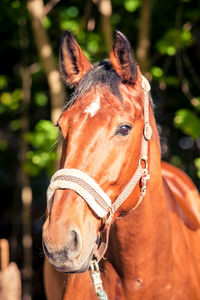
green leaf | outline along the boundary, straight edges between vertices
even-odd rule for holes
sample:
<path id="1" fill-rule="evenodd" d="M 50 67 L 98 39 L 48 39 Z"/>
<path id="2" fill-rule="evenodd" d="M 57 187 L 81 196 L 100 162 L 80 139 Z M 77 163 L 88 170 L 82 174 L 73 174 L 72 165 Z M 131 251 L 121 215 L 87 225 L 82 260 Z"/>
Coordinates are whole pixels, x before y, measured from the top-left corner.
<path id="1" fill-rule="evenodd" d="M 12 101 L 12 97 L 11 93 L 5 92 L 1 94 L 1 101 L 3 105 L 8 106 L 10 105 Z"/>
<path id="2" fill-rule="evenodd" d="M 151 68 L 150 72 L 153 77 L 158 78 L 162 77 L 163 73 L 163 70 L 159 67 L 155 66 Z"/>
<path id="3" fill-rule="evenodd" d="M 11 3 L 12 8 L 16 9 L 20 8 L 20 1 L 16 1 L 18 0 L 14 1 Z"/>
<path id="4" fill-rule="evenodd" d="M 77 21 L 73 20 L 63 20 L 65 21 L 61 21 L 61 25 L 60 25 L 62 30 L 70 30 L 75 36 L 78 32 L 79 28 L 79 23 Z"/>
<path id="5" fill-rule="evenodd" d="M 140 0 L 126 0 L 124 3 L 124 5 L 127 11 L 132 13 L 132 12 L 136 11 L 139 7 L 141 2 Z"/>
<path id="6" fill-rule="evenodd" d="M 161 79 L 166 83 L 166 85 L 174 86 L 178 86 L 179 84 L 179 79 L 177 77 L 173 76 L 166 76 Z"/>
<path id="7" fill-rule="evenodd" d="M 2 139 L 1 141 L 0 139 L 0 151 L 5 151 L 8 147 L 8 142 L 7 141 Z"/>
<path id="8" fill-rule="evenodd" d="M 34 131 L 28 134 L 26 138 L 30 143 L 34 149 L 27 152 L 27 160 L 24 166 L 24 169 L 29 175 L 34 176 L 38 175 L 41 171 L 46 170 L 47 173 L 51 175 L 54 169 L 54 165 L 57 159 L 57 154 L 56 149 L 52 150 L 51 149 L 53 143 L 54 145 L 58 137 L 58 130 L 50 121 L 46 120 L 42 120 L 37 123 Z"/>
<path id="9" fill-rule="evenodd" d="M 51 22 L 50 18 L 46 16 L 43 20 L 42 23 L 42 24 L 45 29 L 49 29 L 51 26 Z"/>
<path id="10" fill-rule="evenodd" d="M 175 116 L 174 121 L 176 127 L 181 129 L 184 133 L 190 136 L 196 140 L 196 139 L 200 137 L 200 120 L 197 115 L 193 112 L 187 109 L 182 109 L 177 111 Z"/>
<path id="11" fill-rule="evenodd" d="M 182 162 L 180 157 L 176 155 L 173 155 L 170 159 L 170 163 L 178 167 L 181 167 Z"/>
<path id="12" fill-rule="evenodd" d="M 15 89 L 12 93 L 8 92 L 3 92 L 0 97 L 1 103 L 5 109 L 4 109 L 5 111 L 16 110 L 20 107 L 21 102 L 22 98 L 22 90 L 18 89 Z"/>
<path id="13" fill-rule="evenodd" d="M 71 18 L 74 18 L 78 16 L 79 12 L 78 8 L 75 6 L 71 6 L 67 8 L 62 10 L 60 13 L 61 18 L 64 20 Z"/>
<path id="14" fill-rule="evenodd" d="M 48 100 L 48 99 L 45 93 L 43 92 L 38 92 L 37 94 L 36 92 L 35 99 L 35 103 L 39 106 L 45 106 L 47 104 Z"/>
<path id="15" fill-rule="evenodd" d="M 72 18 L 77 17 L 79 13 L 79 11 L 77 7 L 73 6 L 70 7 L 66 9 L 68 10 L 66 11 L 68 16 Z"/>
<path id="16" fill-rule="evenodd" d="M 12 93 L 12 95 L 15 101 L 19 101 L 22 100 L 23 94 L 21 89 L 15 89 Z"/>
<path id="17" fill-rule="evenodd" d="M 180 30 L 176 29 L 171 29 L 167 31 L 161 39 L 157 42 L 156 47 L 161 54 L 166 54 L 170 56 L 171 56 L 175 55 L 176 51 L 181 48 L 184 48 L 188 46 L 192 45 L 193 41 L 191 32 L 185 29 Z"/>
<path id="18" fill-rule="evenodd" d="M 55 127 L 51 122 L 51 121 L 46 120 L 42 120 L 37 123 L 37 124 L 34 131 L 28 135 L 28 140 L 33 147 L 37 149 L 42 149 L 48 151 L 52 145 L 53 144 L 55 143 L 58 137 L 58 128 Z"/>
<path id="19" fill-rule="evenodd" d="M 88 42 L 87 47 L 90 52 L 94 54 L 98 51 L 99 47 L 99 45 L 97 41 L 96 40 L 92 40 Z"/>
<path id="20" fill-rule="evenodd" d="M 118 24 L 119 24 L 122 18 L 119 14 L 112 14 L 111 19 L 112 24 L 116 26 Z"/>
<path id="21" fill-rule="evenodd" d="M 7 87 L 8 84 L 6 76 L 2 75 L 0 75 L 0 88 L 1 90 Z"/>
<path id="22" fill-rule="evenodd" d="M 197 169 L 197 174 L 200 179 L 200 157 L 199 157 L 195 159 L 194 162 Z"/>
<path id="23" fill-rule="evenodd" d="M 21 121 L 17 119 L 18 120 L 12 120 L 9 126 L 11 130 L 15 131 L 20 129 L 21 125 Z"/>

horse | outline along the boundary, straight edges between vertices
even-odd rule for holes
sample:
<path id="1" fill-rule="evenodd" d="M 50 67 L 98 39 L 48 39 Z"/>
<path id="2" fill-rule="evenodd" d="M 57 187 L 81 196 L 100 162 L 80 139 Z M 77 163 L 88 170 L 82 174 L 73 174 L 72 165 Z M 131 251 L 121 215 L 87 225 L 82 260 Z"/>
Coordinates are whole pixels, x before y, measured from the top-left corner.
<path id="1" fill-rule="evenodd" d="M 58 120 L 58 126 L 63 138 L 60 168 L 54 175 L 48 189 L 48 215 L 43 227 L 43 247 L 45 255 L 44 272 L 44 283 L 48 300 L 59 300 L 104 299 L 115 300 L 157 299 L 176 300 L 200 299 L 200 198 L 197 189 L 189 177 L 181 170 L 161 160 L 161 154 L 159 136 L 154 116 L 153 105 L 150 95 L 150 85 L 142 74 L 136 62 L 128 39 L 120 32 L 116 30 L 113 48 L 109 58 L 92 65 L 86 57 L 70 32 L 66 30 L 60 42 L 60 70 L 66 84 L 75 88 L 65 109 Z M 92 266 L 100 269 L 103 290 L 105 294 L 101 297 L 95 290 L 96 286 L 92 281 L 89 269 L 95 259 L 96 264 Z"/>

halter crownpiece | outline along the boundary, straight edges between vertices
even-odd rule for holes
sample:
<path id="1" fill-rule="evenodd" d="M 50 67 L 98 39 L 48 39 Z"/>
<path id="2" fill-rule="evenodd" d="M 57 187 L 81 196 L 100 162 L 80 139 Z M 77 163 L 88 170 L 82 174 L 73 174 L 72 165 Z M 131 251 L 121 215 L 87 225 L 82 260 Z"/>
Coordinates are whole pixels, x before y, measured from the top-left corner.
<path id="1" fill-rule="evenodd" d="M 139 180 L 141 180 L 141 190 L 139 199 L 136 205 L 132 210 L 136 209 L 142 201 L 143 198 L 146 192 L 146 183 L 149 178 L 148 169 L 148 142 L 151 138 L 152 132 L 151 126 L 149 122 L 149 99 L 150 85 L 147 79 L 142 75 L 142 87 L 144 91 L 144 130 L 141 145 L 141 153 L 139 161 L 138 166 L 133 176 L 129 182 L 118 196 L 112 204 L 110 199 L 98 184 L 90 176 L 83 172 L 77 169 L 60 169 L 52 176 L 50 184 L 47 191 L 47 207 L 49 212 L 50 212 L 53 200 L 53 195 L 57 189 L 69 189 L 74 191 L 82 197 L 96 214 L 100 218 L 105 218 L 107 226 L 111 222 L 113 215 L 129 196 L 132 192 Z M 145 168 L 142 167 L 142 160 L 144 162 Z"/>

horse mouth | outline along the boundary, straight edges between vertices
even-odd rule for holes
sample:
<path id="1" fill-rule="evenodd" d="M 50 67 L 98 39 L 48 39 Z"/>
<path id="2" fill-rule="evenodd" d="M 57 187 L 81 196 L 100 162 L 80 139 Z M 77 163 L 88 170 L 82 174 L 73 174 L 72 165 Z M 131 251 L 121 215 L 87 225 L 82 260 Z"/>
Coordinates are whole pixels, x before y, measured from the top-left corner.
<path id="1" fill-rule="evenodd" d="M 88 270 L 90 265 L 91 260 L 93 255 L 93 248 L 92 250 L 88 256 L 83 256 L 85 257 L 73 260 L 70 260 L 67 255 L 67 251 L 66 250 L 58 251 L 49 251 L 43 240 L 42 244 L 43 246 L 43 250 L 48 260 L 54 269 L 55 269 L 60 272 L 67 273 L 82 273 Z"/>

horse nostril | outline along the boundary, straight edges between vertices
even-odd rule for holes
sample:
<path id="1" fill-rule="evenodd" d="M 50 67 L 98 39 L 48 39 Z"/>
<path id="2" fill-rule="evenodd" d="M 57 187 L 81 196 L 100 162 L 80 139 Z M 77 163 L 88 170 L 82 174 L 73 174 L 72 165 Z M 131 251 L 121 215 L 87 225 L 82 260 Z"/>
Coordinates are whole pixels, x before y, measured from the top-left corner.
<path id="1" fill-rule="evenodd" d="M 69 259 L 73 259 L 77 257 L 80 254 L 82 246 L 82 241 L 80 232 L 76 229 L 75 231 L 74 229 L 70 231 L 69 239 L 67 245 L 68 253 L 68 257 Z"/>
<path id="2" fill-rule="evenodd" d="M 76 231 L 72 230 L 71 232 L 73 243 L 72 248 L 73 246 L 73 250 L 75 250 L 78 246 L 78 235 Z"/>

